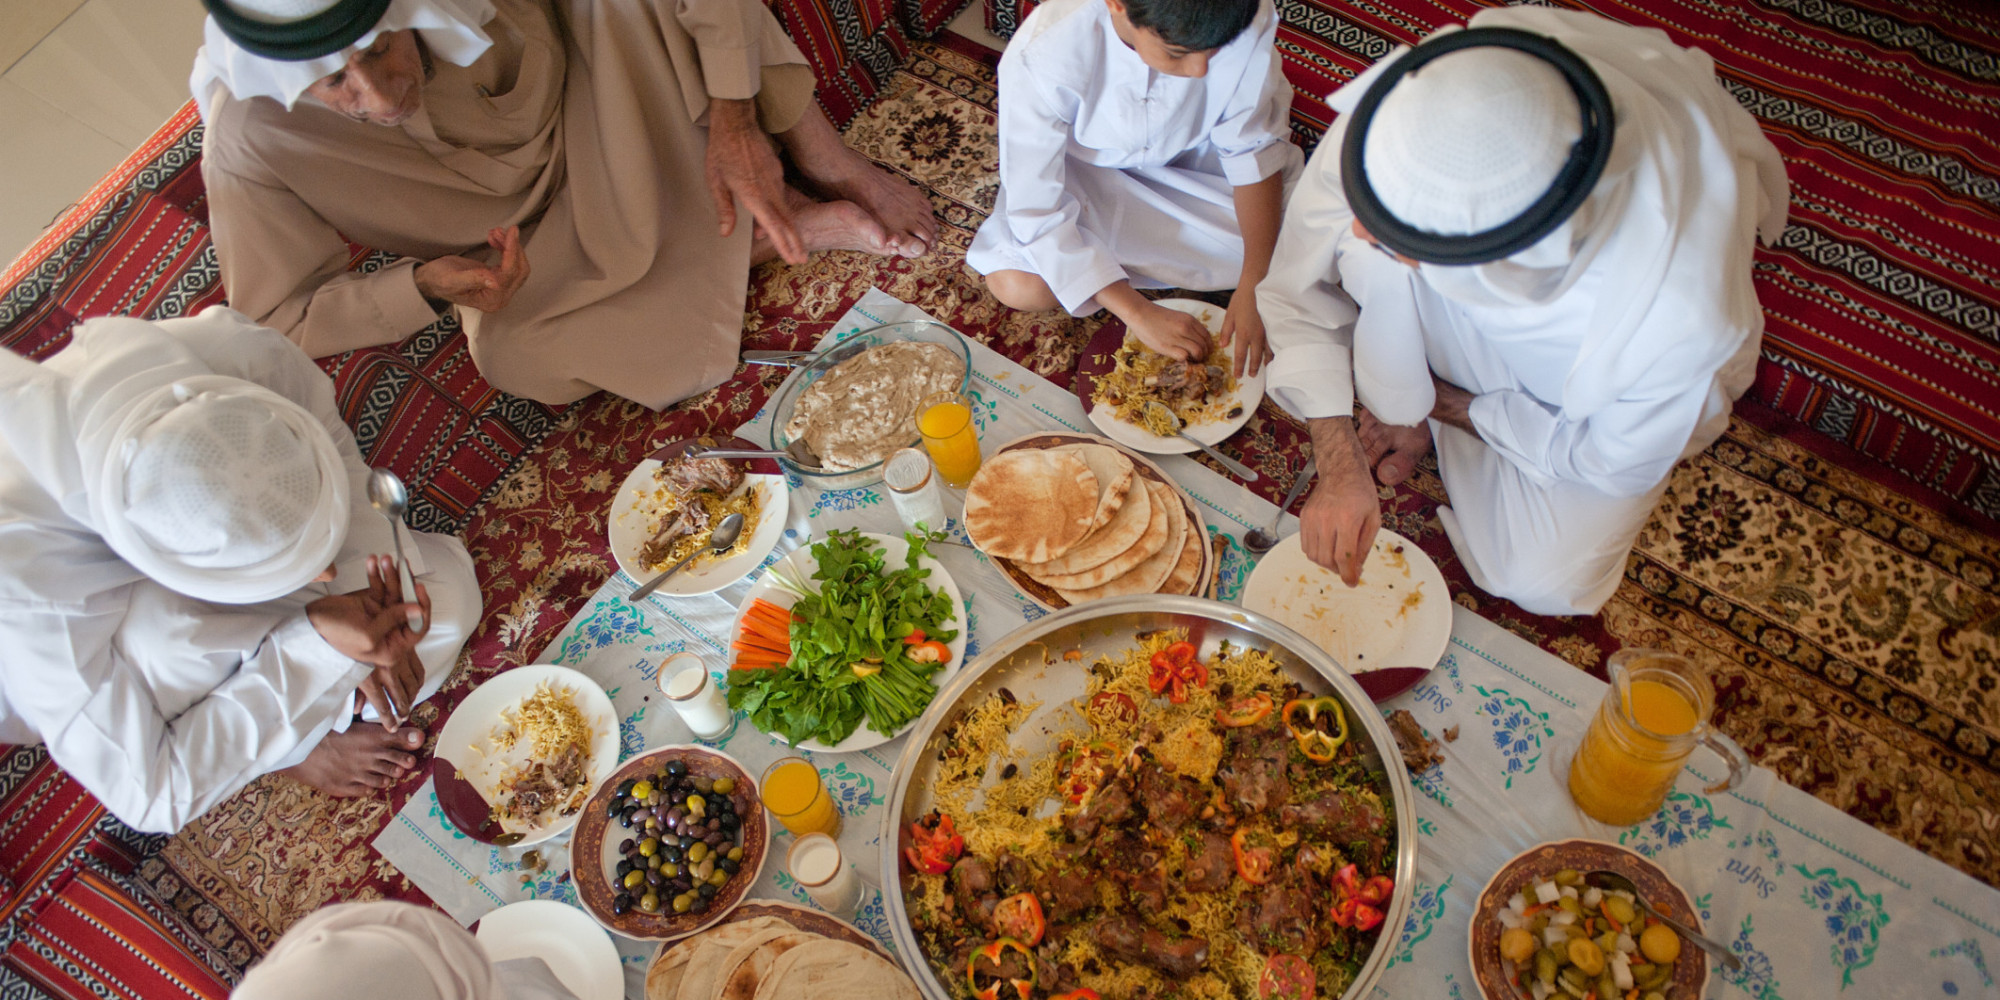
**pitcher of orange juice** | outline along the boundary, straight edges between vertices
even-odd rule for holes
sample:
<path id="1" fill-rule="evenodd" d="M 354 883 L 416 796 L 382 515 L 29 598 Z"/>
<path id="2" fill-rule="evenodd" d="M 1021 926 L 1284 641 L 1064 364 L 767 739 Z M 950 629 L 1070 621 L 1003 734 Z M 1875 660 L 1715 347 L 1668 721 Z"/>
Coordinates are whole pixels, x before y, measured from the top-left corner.
<path id="1" fill-rule="evenodd" d="M 1606 666 L 1612 682 L 1571 763 L 1568 786 L 1575 803 L 1589 816 L 1609 824 L 1624 826 L 1641 822 L 1659 810 L 1695 746 L 1705 744 L 1726 758 L 1728 777 L 1705 791 L 1711 795 L 1737 786 L 1751 765 L 1740 745 L 1708 724 L 1714 701 L 1713 687 L 1695 663 L 1675 654 L 1649 649 L 1624 649 L 1610 656 Z"/>

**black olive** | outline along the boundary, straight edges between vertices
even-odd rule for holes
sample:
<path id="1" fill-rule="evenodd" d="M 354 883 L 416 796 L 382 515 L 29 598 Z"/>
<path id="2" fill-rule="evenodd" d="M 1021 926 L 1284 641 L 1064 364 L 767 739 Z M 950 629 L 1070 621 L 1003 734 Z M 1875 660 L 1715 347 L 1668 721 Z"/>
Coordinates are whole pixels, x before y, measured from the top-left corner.
<path id="1" fill-rule="evenodd" d="M 705 913 L 710 907 L 710 903 L 708 897 L 699 897 L 691 904 L 690 911 L 697 914 Z"/>
<path id="2" fill-rule="evenodd" d="M 700 838 L 684 832 L 678 838 L 679 846 L 685 849 L 700 841 Z"/>
<path id="3" fill-rule="evenodd" d="M 645 878 L 648 885 L 657 889 L 664 882 L 664 878 L 657 868 L 648 871 Z"/>
<path id="4" fill-rule="evenodd" d="M 725 857 L 722 861 L 719 862 L 719 867 L 731 875 L 736 874 L 740 868 L 740 862 Z"/>
<path id="5" fill-rule="evenodd" d="M 721 819 L 722 827 L 726 830 L 733 831 L 741 827 L 741 819 L 736 815 L 732 813 L 724 815 Z"/>
<path id="6" fill-rule="evenodd" d="M 675 760 L 667 763 L 665 771 L 669 776 L 677 778 L 683 776 L 687 773 L 687 767 L 685 763 L 679 760 Z"/>
<path id="7" fill-rule="evenodd" d="M 667 862 L 680 862 L 682 855 L 682 851 L 677 845 L 663 841 L 659 849 L 661 855 Z"/>
<path id="8" fill-rule="evenodd" d="M 706 899 L 714 896 L 717 890 L 715 885 L 705 881 L 696 886 L 696 891 L 702 898 Z"/>
<path id="9" fill-rule="evenodd" d="M 627 778 L 616 787 L 615 797 L 628 797 L 637 783 L 638 778 Z"/>
<path id="10" fill-rule="evenodd" d="M 621 797 L 614 796 L 606 801 L 606 817 L 615 817 L 620 814 L 622 806 Z"/>
<path id="11" fill-rule="evenodd" d="M 632 897 L 626 893 L 620 893 L 614 898 L 611 909 L 614 915 L 622 915 L 629 911 L 632 905 Z"/>
<path id="12" fill-rule="evenodd" d="M 1225 419 L 1234 419 L 1243 415 L 1243 407 L 1239 405 L 1233 407 L 1227 414 Z"/>
<path id="13" fill-rule="evenodd" d="M 637 841 L 633 838 L 628 837 L 621 842 L 618 849 L 618 853 L 629 855 L 637 848 Z"/>
<path id="14" fill-rule="evenodd" d="M 616 867 L 616 878 L 620 880 L 635 867 L 630 858 L 620 859 Z"/>

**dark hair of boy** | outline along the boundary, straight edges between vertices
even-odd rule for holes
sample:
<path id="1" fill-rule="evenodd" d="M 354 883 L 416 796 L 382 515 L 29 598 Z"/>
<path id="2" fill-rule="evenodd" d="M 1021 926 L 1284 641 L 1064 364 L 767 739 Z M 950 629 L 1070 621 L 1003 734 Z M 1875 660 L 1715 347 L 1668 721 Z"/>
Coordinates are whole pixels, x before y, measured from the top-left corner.
<path id="1" fill-rule="evenodd" d="M 1168 45 L 1194 52 L 1217 49 L 1231 41 L 1251 25 L 1260 0 L 1125 0 L 1128 18 L 1134 26 L 1154 30 Z"/>

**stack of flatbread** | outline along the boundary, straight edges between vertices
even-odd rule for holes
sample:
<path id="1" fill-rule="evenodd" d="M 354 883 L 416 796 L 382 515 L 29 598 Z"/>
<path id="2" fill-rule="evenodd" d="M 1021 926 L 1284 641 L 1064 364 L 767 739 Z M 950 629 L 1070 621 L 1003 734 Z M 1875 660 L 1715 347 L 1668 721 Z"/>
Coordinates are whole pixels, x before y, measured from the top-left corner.
<path id="1" fill-rule="evenodd" d="M 803 929 L 775 916 L 759 916 L 721 925 L 667 946 L 657 955 L 645 981 L 648 1000 L 919 1000 L 917 987 L 899 967 L 868 947 Z"/>
<path id="2" fill-rule="evenodd" d="M 967 489 L 964 523 L 973 543 L 1046 591 L 1068 606 L 1102 598 L 1149 593 L 1194 594 L 1203 563 L 1207 535 L 1186 509 L 1176 488 L 1141 469 L 1125 452 L 1105 444 L 1075 443 L 1045 448 L 1020 447 L 1002 452 L 986 461 Z"/>

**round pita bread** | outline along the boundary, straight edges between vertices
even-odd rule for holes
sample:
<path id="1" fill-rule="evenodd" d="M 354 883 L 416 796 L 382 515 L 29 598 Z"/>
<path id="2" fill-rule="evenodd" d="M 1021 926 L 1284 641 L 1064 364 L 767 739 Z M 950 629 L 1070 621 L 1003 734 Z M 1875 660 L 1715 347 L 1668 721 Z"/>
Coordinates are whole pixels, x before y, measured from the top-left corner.
<path id="1" fill-rule="evenodd" d="M 1041 573 L 1037 566 L 1023 565 L 1022 569 L 1039 582 L 1056 589 L 1084 590 L 1103 585 L 1129 572 L 1136 566 L 1155 555 L 1169 542 L 1173 520 L 1177 512 L 1158 502 L 1153 492 L 1154 482 L 1141 478 L 1147 492 L 1148 520 L 1139 537 L 1124 549 L 1094 566 L 1072 573 Z M 1077 549 L 1088 543 L 1088 538 Z"/>
<path id="2" fill-rule="evenodd" d="M 796 930 L 790 923 L 774 917 L 755 917 L 722 925 L 663 946 L 656 955 L 646 977 L 646 1000 L 677 1000 L 691 958 L 696 951 L 705 945 L 720 945 L 724 956 L 738 944 L 758 934 L 771 931 L 784 932 Z"/>
<path id="3" fill-rule="evenodd" d="M 1047 577 L 1063 577 L 1100 567 L 1130 549 L 1147 534 L 1154 516 L 1150 490 L 1141 486 L 1130 490 L 1108 523 L 1093 531 L 1063 555 L 1044 563 L 1019 563 L 1020 569 L 1039 581 Z M 1135 484 L 1145 482 L 1142 478 L 1135 476 Z M 1163 533 L 1165 526 L 1163 522 L 1159 527 Z"/>
<path id="4" fill-rule="evenodd" d="M 718 980 L 718 990 L 714 1000 L 753 1000 L 763 979 L 780 956 L 797 947 L 812 941 L 824 940 L 820 935 L 806 932 L 785 933 L 756 944 L 740 946 L 725 962 L 724 969 Z M 683 1000 L 706 1000 L 693 996 L 687 996 Z"/>
<path id="5" fill-rule="evenodd" d="M 1125 574 L 1096 587 L 1080 589 L 1055 588 L 1058 594 L 1072 606 L 1107 597 L 1157 593 L 1177 563 L 1189 529 L 1186 512 L 1173 488 L 1149 480 L 1148 485 L 1153 491 L 1152 500 L 1164 511 L 1169 512 L 1170 536 L 1166 544 Z"/>
<path id="6" fill-rule="evenodd" d="M 734 944 L 710 938 L 699 943 L 688 961 L 676 997 L 681 998 L 712 1000 L 715 996 L 724 974 L 745 951 L 773 938 L 797 932 L 789 927 L 783 929 L 767 929 L 756 931 Z"/>
<path id="7" fill-rule="evenodd" d="M 1158 592 L 1165 594 L 1192 595 L 1198 582 L 1207 544 L 1206 532 L 1195 528 L 1194 524 L 1190 522 L 1179 560 Z"/>
<path id="8" fill-rule="evenodd" d="M 1060 446 L 1048 450 L 1074 452 L 1084 459 L 1097 478 L 1099 490 L 1098 505 L 1092 519 L 1092 531 L 1096 532 L 1106 526 L 1131 494 L 1131 489 L 1137 478 L 1135 466 L 1128 456 L 1114 448 L 1098 444 L 1074 444 Z"/>
<path id="9" fill-rule="evenodd" d="M 794 948 L 780 956 L 760 984 L 754 1000 L 920 1000 L 916 985 L 902 969 L 870 950 L 845 941 L 823 939 Z"/>
<path id="10" fill-rule="evenodd" d="M 984 464 L 967 489 L 963 521 L 973 544 L 991 556 L 1023 561 L 1046 562 L 1066 552 L 1089 533 L 1098 504 L 1098 483 L 1087 462 L 1074 452 L 1031 449 L 1019 449 L 998 454 Z"/>

